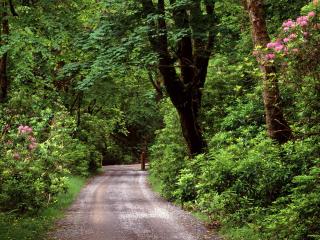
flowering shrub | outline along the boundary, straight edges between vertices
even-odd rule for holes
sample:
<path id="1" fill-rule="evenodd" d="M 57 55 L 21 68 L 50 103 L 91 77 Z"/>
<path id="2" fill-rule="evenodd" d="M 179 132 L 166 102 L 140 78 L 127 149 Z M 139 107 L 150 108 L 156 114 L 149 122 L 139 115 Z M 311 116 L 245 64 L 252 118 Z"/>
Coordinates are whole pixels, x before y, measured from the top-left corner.
<path id="1" fill-rule="evenodd" d="M 299 67 L 297 68 L 302 71 L 307 64 L 310 72 L 310 61 L 307 59 L 313 59 L 312 56 L 318 55 L 318 47 L 319 43 L 318 32 L 320 27 L 319 18 L 315 10 L 313 10 L 304 15 L 297 18 L 295 20 L 289 19 L 283 22 L 280 33 L 277 38 L 270 42 L 265 46 L 258 47 L 252 54 L 256 56 L 265 64 L 276 64 L 282 67 L 287 67 L 289 62 L 293 68 Z M 311 61 L 311 66 L 314 65 Z"/>
<path id="2" fill-rule="evenodd" d="M 17 128 L 7 125 L 4 129 L 1 142 L 4 146 L 1 150 L 0 170 L 1 174 L 0 185 L 0 210 L 15 209 L 23 212 L 37 209 L 47 204 L 53 200 L 55 195 L 65 189 L 65 184 L 64 169 L 53 161 L 45 157 L 45 150 L 42 145 L 37 143 L 37 139 L 32 127 L 21 125 Z"/>
<path id="3" fill-rule="evenodd" d="M 53 110 L 49 109 L 32 111 L 26 113 L 18 111 L 14 106 L 9 109 L 16 109 L 14 121 L 8 119 L 0 120 L 0 147 L 0 210 L 17 210 L 20 212 L 35 211 L 55 200 L 55 196 L 59 193 L 66 190 L 65 181 L 68 174 L 88 175 L 90 164 L 95 163 L 96 168 L 100 166 L 101 160 L 101 156 L 97 154 L 94 148 L 72 137 L 76 127 L 75 120 L 62 108 L 55 110 L 53 121 L 48 122 L 48 116 L 52 115 Z M 28 124 L 20 124 L 26 120 L 24 119 L 28 119 Z M 7 109 L 0 109 L 1 112 Z"/>
<path id="4" fill-rule="evenodd" d="M 294 20 L 290 19 L 284 22 L 282 26 L 282 31 L 279 38 L 274 41 L 267 44 L 267 49 L 271 50 L 274 57 L 270 59 L 275 59 L 276 54 L 280 55 L 280 57 L 287 56 L 294 54 L 299 52 L 299 48 L 303 47 L 302 45 L 307 43 L 309 37 L 313 35 L 313 31 L 317 29 L 317 25 L 315 24 L 316 14 L 313 10 L 305 16 L 301 16 Z M 267 59 L 270 54 L 269 52 L 267 55 Z"/>

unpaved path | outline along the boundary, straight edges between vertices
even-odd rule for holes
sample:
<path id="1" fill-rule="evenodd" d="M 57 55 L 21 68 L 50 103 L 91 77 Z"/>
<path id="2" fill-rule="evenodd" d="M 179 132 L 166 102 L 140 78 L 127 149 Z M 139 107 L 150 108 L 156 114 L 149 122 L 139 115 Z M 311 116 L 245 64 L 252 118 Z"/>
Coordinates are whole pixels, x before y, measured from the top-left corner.
<path id="1" fill-rule="evenodd" d="M 112 166 L 104 167 L 104 173 L 94 178 L 81 192 L 77 200 L 67 212 L 65 218 L 59 221 L 56 229 L 51 236 L 54 239 L 69 240 L 175 240 L 198 240 L 207 239 L 218 240 L 219 238 L 215 236 L 206 229 L 203 224 L 194 218 L 188 213 L 165 201 L 156 194 L 151 191 L 146 180 L 147 173 L 139 170 L 139 165 L 123 165 L 121 166 Z"/>

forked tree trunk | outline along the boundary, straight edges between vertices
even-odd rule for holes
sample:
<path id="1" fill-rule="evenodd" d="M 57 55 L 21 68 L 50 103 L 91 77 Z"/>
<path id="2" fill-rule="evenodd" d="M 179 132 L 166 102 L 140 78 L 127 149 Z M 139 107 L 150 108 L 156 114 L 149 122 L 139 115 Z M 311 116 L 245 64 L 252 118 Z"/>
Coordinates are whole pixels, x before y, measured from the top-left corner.
<path id="1" fill-rule="evenodd" d="M 0 58 L 0 102 L 4 102 L 5 101 L 7 97 L 9 84 L 9 80 L 7 74 L 7 57 L 8 59 L 7 53 L 4 53 Z M 7 37 L 9 33 L 9 25 L 7 9 L 7 5 L 6 1 L 1 1 L 1 17 L 0 38 L 0 46 L 5 44 L 6 43 L 3 36 L 4 35 Z"/>
<path id="2" fill-rule="evenodd" d="M 293 137 L 292 132 L 287 122 L 284 117 L 282 108 L 281 104 L 281 100 L 280 93 L 278 85 L 277 73 L 276 69 L 274 65 L 266 62 L 258 58 L 262 72 L 264 73 L 263 86 L 263 97 L 266 119 L 266 123 L 268 135 L 273 139 L 281 143 L 285 143 Z M 263 0 L 246 0 L 247 5 L 246 5 L 249 15 L 252 27 L 252 35 L 253 41 L 256 47 L 258 46 L 265 47 L 270 40 L 267 30 L 266 22 L 264 12 Z"/>
<path id="3" fill-rule="evenodd" d="M 207 73 L 208 64 L 213 45 L 214 37 L 214 28 L 216 24 L 214 10 L 215 1 L 204 1 L 205 9 L 201 7 L 202 1 L 198 0 L 192 2 L 189 6 L 177 7 L 175 0 L 166 1 L 162 0 L 158 0 L 156 5 L 152 0 L 141 0 L 145 15 L 151 15 L 158 14 L 157 20 L 150 22 L 149 40 L 154 51 L 158 54 L 159 58 L 158 67 L 163 79 L 164 85 L 171 100 L 179 115 L 183 135 L 188 147 L 190 155 L 193 156 L 204 152 L 206 147 L 206 143 L 203 137 L 199 122 L 199 114 L 201 106 L 201 90 L 204 86 Z M 173 10 L 172 13 L 173 21 L 176 28 L 186 33 L 177 42 L 175 46 L 169 47 L 166 18 L 170 13 L 165 11 L 165 4 L 170 4 Z M 176 49 L 175 56 L 172 56 L 172 52 L 168 49 Z M 179 75 L 176 69 L 176 59 L 180 70 Z"/>

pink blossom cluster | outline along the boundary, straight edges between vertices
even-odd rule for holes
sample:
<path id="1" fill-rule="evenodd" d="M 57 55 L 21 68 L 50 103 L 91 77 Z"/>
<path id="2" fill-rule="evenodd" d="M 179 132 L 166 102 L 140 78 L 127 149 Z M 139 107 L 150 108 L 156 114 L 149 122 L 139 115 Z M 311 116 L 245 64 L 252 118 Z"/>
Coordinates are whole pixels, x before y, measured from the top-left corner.
<path id="1" fill-rule="evenodd" d="M 20 125 L 18 128 L 19 135 L 20 134 L 27 134 L 32 133 L 33 129 L 31 127 L 27 126 Z"/>
<path id="2" fill-rule="evenodd" d="M 287 32 L 290 30 L 294 30 L 297 26 L 300 26 L 303 30 L 303 37 L 305 38 L 309 36 L 309 33 L 307 32 L 305 27 L 309 25 L 311 19 L 316 16 L 316 14 L 313 10 L 312 12 L 309 12 L 306 16 L 302 16 L 298 17 L 295 21 L 291 19 L 288 20 L 284 22 L 282 26 L 284 31 Z M 287 54 L 289 51 L 289 46 L 287 44 L 297 39 L 298 37 L 297 33 L 294 32 L 296 31 L 290 31 L 285 38 L 281 39 L 278 39 L 275 41 L 268 43 L 266 47 L 270 50 L 273 50 L 274 52 Z M 272 60 L 276 58 L 276 55 L 273 53 L 267 53 L 264 58 L 268 61 Z M 290 49 L 291 53 L 296 53 L 300 52 L 298 48 L 297 48 Z"/>
<path id="3" fill-rule="evenodd" d="M 296 19 L 296 21 L 290 19 L 284 22 L 282 26 L 284 31 L 289 31 L 291 29 L 295 28 L 296 26 L 305 27 L 309 24 L 309 20 L 317 15 L 316 14 L 314 11 L 307 13 L 307 16 L 301 16 Z"/>
<path id="4" fill-rule="evenodd" d="M 282 42 L 281 40 L 276 40 L 278 41 L 268 43 L 267 46 L 268 49 L 272 49 L 276 51 L 277 52 L 278 52 L 282 51 L 285 47 Z"/>
<path id="5" fill-rule="evenodd" d="M 30 142 L 29 146 L 28 144 L 28 149 L 30 150 L 34 150 L 37 146 L 36 138 L 32 136 L 29 136 L 28 139 Z"/>
<path id="6" fill-rule="evenodd" d="M 289 28 L 293 28 L 297 25 L 296 24 L 293 20 L 290 19 L 288 20 L 285 22 L 284 22 L 282 26 L 283 26 L 284 31 L 288 31 L 291 29 Z"/>
<path id="7" fill-rule="evenodd" d="M 270 53 L 266 55 L 266 60 L 271 60 L 275 59 L 276 55 L 274 53 Z"/>
<path id="8" fill-rule="evenodd" d="M 37 146 L 36 138 L 32 135 L 33 130 L 32 127 L 25 125 L 27 126 L 20 125 L 18 128 L 19 135 L 20 134 L 28 134 L 28 137 L 27 138 L 30 143 L 29 142 L 28 149 L 30 150 L 34 150 Z"/>

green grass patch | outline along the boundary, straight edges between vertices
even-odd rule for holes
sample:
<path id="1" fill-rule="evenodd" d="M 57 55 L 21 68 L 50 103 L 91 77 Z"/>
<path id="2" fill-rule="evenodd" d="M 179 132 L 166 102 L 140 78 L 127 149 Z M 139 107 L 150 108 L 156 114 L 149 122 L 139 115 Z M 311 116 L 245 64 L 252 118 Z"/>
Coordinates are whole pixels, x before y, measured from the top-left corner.
<path id="1" fill-rule="evenodd" d="M 87 180 L 83 177 L 75 176 L 69 176 L 67 184 L 68 186 L 68 191 L 65 193 L 59 195 L 56 202 L 49 205 L 49 207 L 40 211 L 37 215 L 33 216 L 18 216 L 13 213 L 0 213 L 0 240 L 36 240 L 46 239 L 46 233 L 53 227 L 54 221 L 63 216 L 65 209 L 73 202 L 83 186 Z"/>

